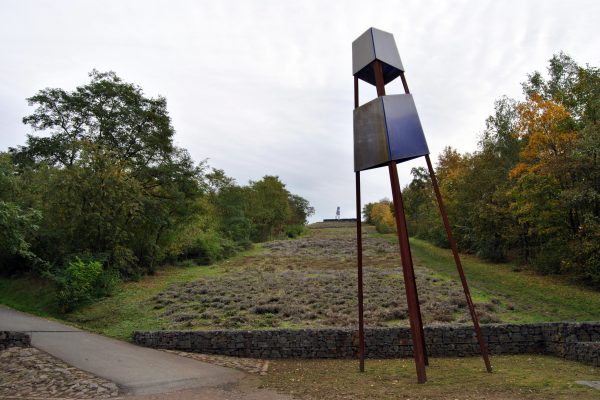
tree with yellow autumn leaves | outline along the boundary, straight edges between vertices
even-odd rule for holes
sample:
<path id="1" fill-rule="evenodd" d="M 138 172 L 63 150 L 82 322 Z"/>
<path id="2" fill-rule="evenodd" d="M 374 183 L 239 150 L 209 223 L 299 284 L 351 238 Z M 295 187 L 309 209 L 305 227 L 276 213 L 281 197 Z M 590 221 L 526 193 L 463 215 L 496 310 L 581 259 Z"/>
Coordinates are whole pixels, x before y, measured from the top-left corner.
<path id="1" fill-rule="evenodd" d="M 520 101 L 503 97 L 496 102 L 494 114 L 488 118 L 477 151 L 463 155 L 448 147 L 439 157 L 436 171 L 458 243 L 462 251 L 474 253 L 493 261 L 515 260 L 541 273 L 567 274 L 600 288 L 600 69 L 588 66 L 582 67 L 562 52 L 550 60 L 547 78 L 538 72 L 531 74 L 523 84 L 525 98 Z M 437 208 L 425 170 L 415 169 L 413 181 L 403 190 L 410 234 L 445 246 Z"/>

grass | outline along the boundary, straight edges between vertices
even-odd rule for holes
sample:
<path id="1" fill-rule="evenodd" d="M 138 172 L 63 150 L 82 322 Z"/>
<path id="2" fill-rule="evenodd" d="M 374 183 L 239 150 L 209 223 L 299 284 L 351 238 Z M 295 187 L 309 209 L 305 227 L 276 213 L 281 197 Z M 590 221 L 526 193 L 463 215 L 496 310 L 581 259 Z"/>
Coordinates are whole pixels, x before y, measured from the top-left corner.
<path id="1" fill-rule="evenodd" d="M 569 321 L 595 321 L 600 319 L 600 292 L 571 284 L 557 277 L 536 275 L 528 271 L 515 272 L 515 264 L 497 264 L 485 262 L 474 256 L 462 254 L 461 259 L 475 301 L 485 301 L 491 298 L 500 299 L 501 303 L 512 305 L 513 310 L 506 309 L 498 314 L 502 321 L 520 323 L 564 320 Z M 439 248 L 427 242 L 412 238 L 411 247 L 415 264 L 424 266 L 442 275 L 457 281 L 458 276 L 451 251 Z"/>
<path id="2" fill-rule="evenodd" d="M 59 317 L 60 315 L 54 301 L 54 288 L 49 282 L 35 277 L 29 276 L 17 279 L 13 279 L 0 277 L 0 303 L 19 310 L 44 317 Z"/>
<path id="3" fill-rule="evenodd" d="M 266 253 L 238 260 L 229 266 L 227 272 L 215 278 L 198 280 L 184 284 L 172 285 L 152 299 L 154 308 L 161 309 L 170 329 L 244 329 L 296 327 L 356 327 L 356 285 L 354 227 L 323 228 L 319 225 L 311 229 L 308 236 L 297 240 L 277 241 L 263 244 Z M 369 326 L 409 325 L 401 271 L 397 263 L 396 247 L 381 238 L 364 238 L 365 267 L 365 322 Z M 419 281 L 420 298 L 426 323 L 462 322 L 467 320 L 466 304 L 458 284 L 448 279 L 444 282 L 424 267 L 416 271 Z M 486 318 L 496 320 L 493 313 L 494 304 L 486 305 Z"/>
<path id="4" fill-rule="evenodd" d="M 158 330 L 162 328 L 162 323 L 159 313 L 146 305 L 149 296 L 162 290 L 169 284 L 207 276 L 215 276 L 220 272 L 218 268 L 195 266 L 182 269 L 171 267 L 159 272 L 155 276 L 147 277 L 139 282 L 131 282 L 123 284 L 115 294 L 92 305 L 67 315 L 65 319 L 69 322 L 89 330 L 119 339 L 130 340 L 133 330 Z"/>
<path id="5" fill-rule="evenodd" d="M 122 340 L 131 340 L 131 333 L 135 330 L 158 330 L 164 328 L 164 323 L 158 311 L 149 306 L 149 298 L 166 289 L 169 285 L 192 281 L 203 278 L 219 276 L 224 270 L 223 265 L 245 257 L 261 253 L 261 248 L 257 245 L 252 249 L 239 254 L 232 258 L 211 266 L 176 267 L 172 266 L 161 269 L 154 275 L 145 277 L 139 281 L 122 283 L 112 296 L 68 314 L 60 314 L 53 301 L 54 291 L 50 284 L 37 278 L 25 277 L 16 279 L 0 278 L 0 303 L 19 310 L 43 317 L 56 319 L 78 327 L 84 329 Z"/>
<path id="6" fill-rule="evenodd" d="M 359 373 L 356 360 L 281 360 L 271 361 L 268 374 L 262 378 L 260 386 L 304 398 L 332 399 L 504 399 L 598 399 L 598 390 L 574 383 L 578 380 L 600 380 L 600 369 L 552 357 L 526 355 L 522 356 L 493 356 L 493 374 L 486 373 L 481 358 L 432 358 L 427 369 L 428 383 L 421 385 L 416 384 L 414 365 L 411 359 L 377 360 L 366 360 L 366 373 Z"/>
<path id="7" fill-rule="evenodd" d="M 55 318 L 85 329 L 121 339 L 129 339 L 133 330 L 240 328 L 253 330 L 268 327 L 347 326 L 355 324 L 355 279 L 354 228 L 351 223 L 338 228 L 318 224 L 302 239 L 268 243 L 211 266 L 168 267 L 137 282 L 122 283 L 113 296 L 69 314 L 60 315 L 54 306 L 52 286 L 36 278 L 0 279 L 0 303 L 41 316 Z M 572 285 L 555 277 L 534 275 L 528 272 L 514 272 L 514 265 L 486 263 L 471 255 L 462 255 L 465 270 L 482 322 L 533 322 L 567 320 L 575 321 L 600 320 L 600 292 Z M 406 325 L 404 291 L 395 235 L 379 235 L 370 227 L 365 227 L 365 282 L 366 320 L 368 324 L 383 326 Z M 451 252 L 417 239 L 410 239 L 425 322 L 468 322 Z"/>
<path id="8" fill-rule="evenodd" d="M 213 278 L 223 274 L 225 270 L 224 265 L 261 252 L 260 246 L 239 254 L 232 258 L 210 266 L 172 267 L 168 267 L 159 271 L 154 276 L 148 276 L 137 282 L 130 282 L 122 284 L 117 292 L 112 296 L 63 317 L 66 321 L 82 328 L 108 336 L 123 340 L 131 340 L 131 333 L 136 330 L 158 330 L 165 329 L 167 325 L 159 310 L 152 307 L 149 300 L 157 294 L 165 290 L 172 285 L 180 284 L 205 278 Z"/>

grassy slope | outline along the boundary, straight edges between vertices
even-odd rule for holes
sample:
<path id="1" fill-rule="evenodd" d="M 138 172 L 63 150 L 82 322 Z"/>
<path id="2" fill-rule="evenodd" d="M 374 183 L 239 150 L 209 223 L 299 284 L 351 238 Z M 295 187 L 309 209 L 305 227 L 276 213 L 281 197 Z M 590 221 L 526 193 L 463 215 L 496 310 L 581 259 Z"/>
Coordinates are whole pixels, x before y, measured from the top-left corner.
<path id="1" fill-rule="evenodd" d="M 150 307 L 146 303 L 151 297 L 160 292 L 173 283 L 192 281 L 204 277 L 208 277 L 222 273 L 221 263 L 210 266 L 174 267 L 168 267 L 159 271 L 154 276 L 148 276 L 137 282 L 129 282 L 121 284 L 117 291 L 110 298 L 106 298 L 72 313 L 64 315 L 59 314 L 52 301 L 53 291 L 51 286 L 37 279 L 29 278 L 12 279 L 0 278 L 0 304 L 4 304 L 19 310 L 37 315 L 56 319 L 81 328 L 123 340 L 130 340 L 132 331 L 137 330 L 157 330 L 162 328 L 162 322 L 158 312 Z M 238 258 L 262 252 L 258 245 L 255 249 L 246 251 L 222 263 L 234 262 Z"/>
<path id="2" fill-rule="evenodd" d="M 474 256 L 466 255 L 461 255 L 464 269 L 474 298 L 481 297 L 495 298 L 504 303 L 514 305 L 514 310 L 500 315 L 503 321 L 510 322 L 534 322 L 563 320 L 580 321 L 595 321 L 600 320 L 600 292 L 568 284 L 564 280 L 555 277 L 535 275 L 527 271 L 515 272 L 512 264 L 495 264 L 484 262 Z M 424 241 L 416 239 L 411 239 L 411 246 L 415 263 L 424 265 L 438 273 L 454 279 L 458 279 L 455 265 L 450 251 L 436 247 Z"/>
<path id="3" fill-rule="evenodd" d="M 161 271 L 155 275 L 145 278 L 139 282 L 131 282 L 123 284 L 113 296 L 65 316 L 67 321 L 83 328 L 109 336 L 124 340 L 130 340 L 133 330 L 156 330 L 161 329 L 161 319 L 158 312 L 150 307 L 145 303 L 150 297 L 163 290 L 170 284 L 180 282 L 185 282 L 203 277 L 211 276 L 220 273 L 218 266 L 194 266 L 196 267 L 181 268 L 171 267 Z"/>
<path id="4" fill-rule="evenodd" d="M 52 287 L 35 279 L 0 280 L 0 302 L 20 310 L 47 317 L 53 317 L 86 329 L 121 339 L 129 339 L 133 330 L 153 330 L 165 327 L 165 322 L 161 319 L 159 310 L 154 309 L 149 299 L 173 283 L 190 281 L 223 273 L 228 262 L 234 264 L 247 255 L 257 256 L 263 251 L 259 247 L 234 258 L 209 267 L 167 268 L 138 282 L 124 283 L 114 296 L 67 315 L 59 315 L 52 304 Z M 600 292 L 570 285 L 552 277 L 538 276 L 525 272 L 514 272 L 512 265 L 485 263 L 473 256 L 463 255 L 462 259 L 474 299 L 498 300 L 504 305 L 512 304 L 514 311 L 504 311 L 499 315 L 505 322 L 523 322 L 567 320 L 600 320 Z M 413 258 L 417 264 L 427 266 L 435 276 L 444 279 L 458 279 L 450 251 L 438 248 L 423 241 L 412 239 Z M 393 235 L 384 235 L 387 240 L 394 241 Z M 322 234 L 334 234 L 328 230 Z"/>
<path id="5" fill-rule="evenodd" d="M 29 277 L 17 279 L 4 278 L 0 277 L 0 303 L 25 312 L 45 317 L 55 317 L 59 315 L 53 301 L 54 293 L 53 287 L 46 281 L 36 278 Z"/>

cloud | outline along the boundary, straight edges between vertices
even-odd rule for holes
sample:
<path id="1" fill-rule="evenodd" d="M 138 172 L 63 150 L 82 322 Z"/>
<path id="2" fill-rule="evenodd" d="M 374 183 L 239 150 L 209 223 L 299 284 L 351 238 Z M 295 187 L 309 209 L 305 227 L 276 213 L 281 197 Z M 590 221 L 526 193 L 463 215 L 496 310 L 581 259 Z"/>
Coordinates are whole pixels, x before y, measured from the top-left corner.
<path id="1" fill-rule="evenodd" d="M 290 190 L 309 199 L 317 209 L 316 219 L 334 216 L 336 207 L 341 205 L 343 217 L 354 217 L 354 176 L 353 172 L 351 42 L 371 25 L 394 34 L 434 159 L 447 144 L 463 151 L 473 151 L 487 116 L 493 111 L 493 101 L 503 95 L 520 96 L 520 82 L 533 70 L 544 70 L 551 55 L 562 49 L 583 64 L 599 65 L 594 40 L 600 31 L 596 19 L 600 4 L 593 1 L 451 1 L 385 1 L 370 3 L 355 1 L 241 1 L 201 1 L 176 2 L 158 1 L 81 2 L 77 1 L 35 1 L 3 2 L 0 7 L 4 20 L 0 30 L 0 50 L 4 56 L 0 68 L 0 150 L 23 143 L 28 129 L 20 123 L 22 117 L 31 112 L 24 100 L 43 87 L 73 88 L 86 82 L 90 69 L 115 70 L 123 79 L 140 85 L 149 96 L 165 95 L 175 128 L 177 144 L 190 150 L 196 161 L 208 158 L 211 165 L 223 169 L 241 183 L 267 175 L 279 175 Z M 390 195 L 388 173 L 384 169 L 363 173 L 363 201 L 373 201 Z M 401 183 L 408 184 L 410 167 L 425 164 L 418 160 L 400 166 Z M 361 84 L 361 102 L 375 97 L 373 89 Z M 399 83 L 392 83 L 387 92 L 401 93 Z"/>

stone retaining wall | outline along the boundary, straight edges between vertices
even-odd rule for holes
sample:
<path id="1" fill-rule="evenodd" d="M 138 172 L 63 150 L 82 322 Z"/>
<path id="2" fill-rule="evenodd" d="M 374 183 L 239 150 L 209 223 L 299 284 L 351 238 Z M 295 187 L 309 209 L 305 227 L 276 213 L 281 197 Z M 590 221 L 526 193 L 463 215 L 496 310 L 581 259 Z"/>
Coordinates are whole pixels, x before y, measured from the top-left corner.
<path id="1" fill-rule="evenodd" d="M 133 340 L 136 344 L 149 347 L 254 358 L 353 358 L 357 356 L 357 331 L 353 329 L 308 329 L 298 330 L 280 329 L 247 331 L 235 330 L 209 331 L 174 331 L 134 332 Z M 600 367 L 600 322 L 582 323 L 506 324 L 482 326 L 482 333 L 491 354 L 549 354 L 579 361 Z M 427 351 L 430 356 L 462 357 L 480 354 L 474 330 L 471 326 L 433 326 L 424 328 Z M 366 353 L 367 358 L 392 358 L 413 356 L 409 328 L 369 328 L 365 330 Z"/>
<path id="2" fill-rule="evenodd" d="M 4 331 L 0 331 L 0 351 L 10 347 L 29 347 L 31 343 L 30 337 L 28 334 L 21 332 Z"/>

